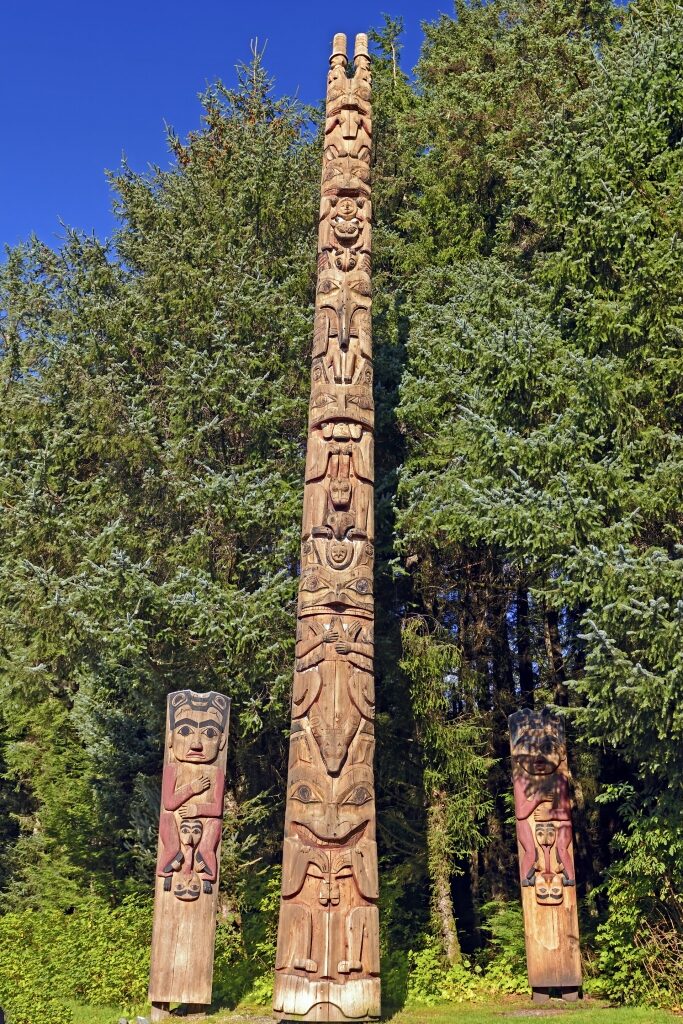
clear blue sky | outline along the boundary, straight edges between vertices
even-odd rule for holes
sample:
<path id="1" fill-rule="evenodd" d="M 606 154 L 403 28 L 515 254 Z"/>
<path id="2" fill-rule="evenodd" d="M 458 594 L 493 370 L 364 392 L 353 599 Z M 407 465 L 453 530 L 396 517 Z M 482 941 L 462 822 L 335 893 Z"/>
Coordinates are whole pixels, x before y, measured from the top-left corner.
<path id="1" fill-rule="evenodd" d="M 4 0 L 0 14 L 0 120 L 2 144 L 0 162 L 0 244 L 15 244 L 33 232 L 51 245 L 57 245 L 61 221 L 104 237 L 112 231 L 111 198 L 103 169 L 117 169 L 124 153 L 132 167 L 141 171 L 150 163 L 168 164 L 163 125 L 166 120 L 182 135 L 198 125 L 200 113 L 197 93 L 218 76 L 232 85 L 237 61 L 249 59 L 251 38 L 267 43 L 265 63 L 276 80 L 277 93 L 297 94 L 304 102 L 315 102 L 323 96 L 329 47 L 335 30 L 351 35 L 382 23 L 382 11 L 405 18 L 404 65 L 410 70 L 417 60 L 421 38 L 420 22 L 453 10 L 451 0 L 386 0 L 355 3 L 351 0 L 293 2 L 269 0 L 202 0 L 198 2 L 171 0 L 63 0 Z M 335 6 L 344 12 L 341 17 L 330 12 Z"/>

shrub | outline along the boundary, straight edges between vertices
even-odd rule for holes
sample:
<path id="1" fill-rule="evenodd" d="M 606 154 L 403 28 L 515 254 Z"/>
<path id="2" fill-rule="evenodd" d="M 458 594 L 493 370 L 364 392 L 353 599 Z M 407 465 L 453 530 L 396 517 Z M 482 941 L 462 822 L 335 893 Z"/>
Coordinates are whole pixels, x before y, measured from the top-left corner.
<path id="1" fill-rule="evenodd" d="M 435 1005 L 442 1001 L 459 1002 L 475 999 L 479 988 L 478 968 L 471 969 L 469 961 L 465 959 L 453 965 L 446 965 L 437 940 L 434 936 L 425 936 L 422 948 L 408 951 L 408 961 L 410 969 L 407 987 L 407 1003 L 414 1005 Z"/>
<path id="2" fill-rule="evenodd" d="M 490 992 L 504 994 L 526 994 L 529 990 L 525 949 L 523 915 L 520 905 L 496 901 L 492 901 L 482 907 L 482 916 L 485 929 L 491 934 L 483 976 L 485 988 Z"/>
<path id="3" fill-rule="evenodd" d="M 112 1004 L 131 1010 L 146 999 L 149 971 L 149 954 L 151 935 L 151 901 L 128 898 L 116 909 L 99 900 L 88 900 L 70 914 L 57 910 L 15 912 L 0 916 L 0 1002 L 7 1007 L 11 1024 L 21 1024 L 24 1019 L 32 1024 L 67 1024 L 72 1018 L 70 1011 L 59 1004 L 59 1000 L 73 999 L 84 1002 Z"/>

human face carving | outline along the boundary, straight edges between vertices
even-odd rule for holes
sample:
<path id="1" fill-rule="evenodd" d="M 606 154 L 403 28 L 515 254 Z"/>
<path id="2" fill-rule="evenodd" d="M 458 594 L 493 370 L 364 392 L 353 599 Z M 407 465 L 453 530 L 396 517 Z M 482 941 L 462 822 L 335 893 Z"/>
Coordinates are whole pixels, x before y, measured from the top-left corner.
<path id="1" fill-rule="evenodd" d="M 197 847 L 202 836 L 203 830 L 203 826 L 200 819 L 186 819 L 180 823 L 179 832 L 181 846 L 193 848 Z"/>
<path id="2" fill-rule="evenodd" d="M 535 831 L 536 841 L 539 846 L 550 848 L 555 844 L 556 838 L 556 832 L 555 825 L 551 822 L 536 823 Z"/>
<path id="3" fill-rule="evenodd" d="M 185 706 L 176 721 L 169 742 L 176 760 L 191 763 L 212 763 L 225 743 L 225 736 L 214 714 L 209 711 L 195 710 Z"/>

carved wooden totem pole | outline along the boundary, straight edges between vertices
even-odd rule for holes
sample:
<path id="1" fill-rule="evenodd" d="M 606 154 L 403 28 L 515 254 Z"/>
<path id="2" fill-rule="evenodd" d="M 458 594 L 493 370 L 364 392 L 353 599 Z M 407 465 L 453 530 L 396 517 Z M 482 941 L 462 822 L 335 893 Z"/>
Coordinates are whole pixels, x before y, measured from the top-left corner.
<path id="1" fill-rule="evenodd" d="M 377 863 L 373 771 L 374 733 L 373 618 L 373 423 L 371 328 L 371 204 L 370 200 L 371 80 L 366 35 L 356 36 L 353 75 L 347 65 L 345 35 L 335 35 L 328 80 L 318 257 L 318 275 L 304 504 L 296 654 L 283 863 L 283 881 L 275 977 L 274 1012 L 279 1020 L 356 1021 L 377 1019 L 380 1012 Z"/>
<path id="2" fill-rule="evenodd" d="M 230 700 L 217 692 L 199 693 L 183 689 L 168 695 L 165 756 L 163 773 L 149 995 L 152 1006 L 152 1020 L 156 1021 L 169 1016 L 169 1002 L 180 1002 L 199 1011 L 211 1003 L 214 948 Z"/>
<path id="3" fill-rule="evenodd" d="M 564 722 L 547 708 L 540 712 L 524 709 L 510 716 L 509 720 L 515 810 L 522 894 L 528 974 L 534 1000 L 541 1001 L 549 998 L 551 989 L 559 989 L 563 999 L 576 1000 L 582 982 L 581 973 L 570 795 Z"/>

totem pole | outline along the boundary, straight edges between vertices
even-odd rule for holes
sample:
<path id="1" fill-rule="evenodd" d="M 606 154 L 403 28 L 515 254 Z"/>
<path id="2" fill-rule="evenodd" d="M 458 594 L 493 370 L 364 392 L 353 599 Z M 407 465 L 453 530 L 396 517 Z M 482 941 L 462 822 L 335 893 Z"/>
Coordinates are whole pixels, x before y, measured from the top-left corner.
<path id="1" fill-rule="evenodd" d="M 199 693 L 189 690 L 181 690 L 168 695 L 165 755 L 163 771 L 149 993 L 153 1022 L 169 1016 L 169 1002 L 179 1002 L 199 1012 L 211 1003 L 214 946 L 230 700 L 217 692 Z"/>
<path id="2" fill-rule="evenodd" d="M 306 465 L 296 654 L 283 860 L 283 878 L 275 977 L 274 1012 L 277 1019 L 293 1021 L 361 1021 L 377 1019 L 380 1012 L 377 863 L 374 794 L 373 559 L 374 555 L 372 354 L 371 349 L 371 203 L 370 199 L 371 79 L 366 35 L 356 36 L 353 75 L 347 65 L 345 35 L 335 37 L 328 81 L 319 232 L 317 296 L 312 357 L 312 383 Z"/>
<path id="3" fill-rule="evenodd" d="M 524 708 L 509 717 L 514 797 L 528 973 L 534 1001 L 543 1001 L 549 998 L 551 989 L 557 989 L 565 1000 L 577 999 L 582 980 L 581 970 L 568 765 L 563 720 L 545 708 L 538 713 Z"/>

